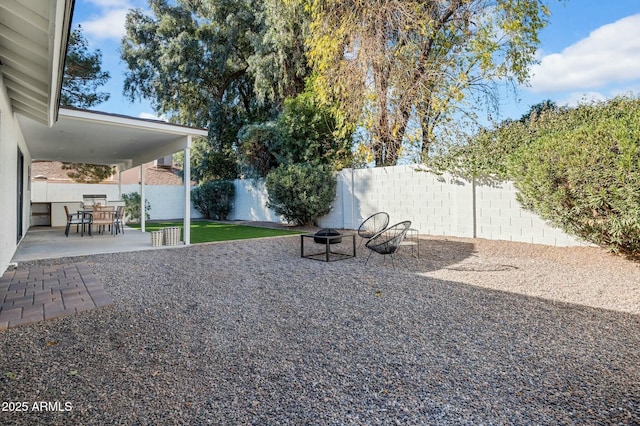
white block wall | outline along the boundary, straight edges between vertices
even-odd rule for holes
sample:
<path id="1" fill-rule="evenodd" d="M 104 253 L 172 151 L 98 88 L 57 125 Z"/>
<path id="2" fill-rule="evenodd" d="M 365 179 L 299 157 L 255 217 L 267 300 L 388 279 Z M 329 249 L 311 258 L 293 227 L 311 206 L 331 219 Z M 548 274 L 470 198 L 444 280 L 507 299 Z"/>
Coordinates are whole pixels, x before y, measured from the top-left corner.
<path id="1" fill-rule="evenodd" d="M 150 207 L 149 215 L 151 220 L 159 220 L 180 219 L 184 218 L 184 187 L 175 185 L 147 185 L 145 188 L 145 198 L 149 201 Z M 134 192 L 140 193 L 140 185 L 135 184 L 129 185 L 122 185 L 122 194 Z M 191 205 L 190 215 L 192 219 L 202 218 L 202 214 Z"/>
<path id="2" fill-rule="evenodd" d="M 356 229 L 365 218 L 378 211 L 389 212 L 391 224 L 410 219 L 413 228 L 418 230 L 421 234 L 506 240 L 562 246 L 583 245 L 580 241 L 547 224 L 534 214 L 522 209 L 516 200 L 516 190 L 510 182 L 495 186 L 475 185 L 471 182 L 447 175 L 440 176 L 421 170 L 413 165 L 368 169 L 346 169 L 339 172 L 336 196 L 331 212 L 319 220 L 319 226 L 344 229 Z M 268 195 L 263 182 L 256 180 L 235 180 L 236 197 L 229 220 L 283 222 L 282 218 L 266 206 Z M 34 182 L 32 201 L 65 201 L 80 200 L 83 193 L 108 193 L 108 200 L 117 200 L 117 185 L 50 184 Z M 183 186 L 147 186 L 144 191 L 151 205 L 151 220 L 179 219 L 183 217 Z M 123 185 L 122 193 L 140 192 L 139 185 Z M 192 207 L 191 218 L 202 218 L 201 214 Z M 47 184 L 50 188 L 40 188 L 41 184 Z"/>
<path id="3" fill-rule="evenodd" d="M 31 202 L 82 202 L 83 194 L 106 194 L 108 202 L 120 200 L 117 184 L 91 184 L 69 183 L 49 183 L 46 181 L 33 181 L 32 188 Z"/>
<path id="4" fill-rule="evenodd" d="M 228 220 L 234 220 L 264 221 L 281 223 L 284 220 L 267 207 L 268 195 L 263 181 L 257 180 L 238 180 L 234 181 L 235 193 L 234 207 L 230 213 Z"/>
<path id="5" fill-rule="evenodd" d="M 63 226 L 66 222 L 63 205 L 67 205 L 70 211 L 75 211 L 80 207 L 83 194 L 107 194 L 107 204 L 122 204 L 117 184 L 88 184 L 66 183 L 49 183 L 45 181 L 32 181 L 31 202 L 52 202 L 52 226 Z M 147 185 L 145 189 L 145 196 L 151 205 L 150 220 L 159 220 L 180 219 L 184 218 L 184 186 Z M 140 192 L 140 185 L 136 184 L 122 185 L 122 193 Z M 191 206 L 191 217 L 195 219 L 203 217 L 200 213 Z"/>
<path id="6" fill-rule="evenodd" d="M 477 237 L 484 238 L 563 246 L 582 245 L 578 240 L 558 229 L 548 225 L 536 215 L 521 208 L 516 199 L 516 190 L 512 183 L 506 182 L 496 187 L 486 186 L 477 186 L 476 191 L 476 205 Z"/>
<path id="7" fill-rule="evenodd" d="M 451 235 L 469 237 L 473 237 L 473 226 L 472 215 L 473 209 L 471 185 L 465 186 L 450 177 L 442 177 L 417 170 L 410 166 L 398 166 L 381 168 L 353 170 L 343 170 L 339 176 L 339 196 L 334 204 L 334 211 L 341 211 L 343 216 L 331 214 L 319 221 L 321 226 L 351 229 L 357 229 L 362 221 L 375 212 L 384 211 L 389 212 L 391 224 L 410 219 L 413 228 L 418 229 L 421 233 L 435 235 Z"/>

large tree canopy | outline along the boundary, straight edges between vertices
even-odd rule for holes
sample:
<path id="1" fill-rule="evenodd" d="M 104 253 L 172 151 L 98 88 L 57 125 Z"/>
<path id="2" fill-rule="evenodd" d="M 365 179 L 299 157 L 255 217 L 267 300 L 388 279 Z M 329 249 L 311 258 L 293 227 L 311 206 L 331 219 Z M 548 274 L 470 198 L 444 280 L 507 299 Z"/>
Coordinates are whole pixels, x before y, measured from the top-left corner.
<path id="1" fill-rule="evenodd" d="M 303 163 L 326 166 L 333 171 L 354 165 L 351 134 L 353 129 L 343 123 L 339 114 L 333 109 L 319 102 L 313 92 L 307 90 L 294 98 L 290 98 L 285 101 L 283 111 L 276 120 L 245 126 L 239 133 L 239 160 L 245 176 L 256 176 L 263 177 L 280 164 L 298 164 Z"/>
<path id="2" fill-rule="evenodd" d="M 346 116 L 358 121 L 370 132 L 376 165 L 396 165 L 403 141 L 408 135 L 412 117 L 421 129 L 422 152 L 426 154 L 439 126 L 451 125 L 451 118 L 462 111 L 472 111 L 479 94 L 491 95 L 492 83 L 499 81 L 527 82 L 529 66 L 534 62 L 539 30 L 546 25 L 549 12 L 543 0 L 373 0 L 365 2 L 354 0 L 316 0 L 308 3 L 312 17 L 309 40 L 311 63 L 318 74 L 316 90 L 326 98 L 339 102 Z M 466 108 L 464 101 L 473 98 Z"/>
<path id="3" fill-rule="evenodd" d="M 306 79 L 311 73 L 306 54 L 305 41 L 308 35 L 309 15 L 303 6 L 298 1 L 268 0 L 261 2 L 264 8 L 260 14 L 263 25 L 263 31 L 259 40 L 256 44 L 254 54 L 248 58 L 249 69 L 255 80 L 255 89 L 260 99 L 269 99 L 277 103 L 280 108 L 286 98 L 293 98 L 304 90 Z"/>
<path id="4" fill-rule="evenodd" d="M 129 69 L 125 79 L 124 92 L 132 100 L 140 97 L 150 99 L 156 112 L 167 116 L 173 122 L 210 128 L 210 140 L 206 155 L 193 157 L 202 161 L 194 165 L 194 172 L 203 176 L 229 175 L 229 171 L 220 173 L 219 167 L 233 167 L 233 148 L 239 128 L 248 123 L 264 121 L 275 117 L 284 103 L 285 96 L 294 96 L 302 90 L 308 69 L 304 55 L 304 19 L 299 19 L 303 10 L 298 4 L 285 4 L 276 0 L 257 2 L 249 0 L 215 0 L 187 1 L 149 0 L 150 16 L 139 10 L 133 10 L 127 15 L 126 26 L 127 34 L 122 41 L 122 57 Z M 284 17 L 297 17 L 292 23 Z M 208 157 L 214 154 L 217 160 L 209 161 Z"/>
<path id="5" fill-rule="evenodd" d="M 251 82 L 247 77 L 247 59 L 253 50 L 251 46 L 258 32 L 255 14 L 250 1 L 238 0 L 190 2 L 179 2 L 174 7 L 165 0 L 148 0 L 152 15 L 146 15 L 142 10 L 133 10 L 127 15 L 126 24 L 127 35 L 123 38 L 121 55 L 129 67 L 124 84 L 124 91 L 132 100 L 141 97 L 151 100 L 156 112 L 167 115 L 174 121 L 189 125 L 208 126 L 214 113 L 224 104 L 250 111 L 253 96 Z"/>

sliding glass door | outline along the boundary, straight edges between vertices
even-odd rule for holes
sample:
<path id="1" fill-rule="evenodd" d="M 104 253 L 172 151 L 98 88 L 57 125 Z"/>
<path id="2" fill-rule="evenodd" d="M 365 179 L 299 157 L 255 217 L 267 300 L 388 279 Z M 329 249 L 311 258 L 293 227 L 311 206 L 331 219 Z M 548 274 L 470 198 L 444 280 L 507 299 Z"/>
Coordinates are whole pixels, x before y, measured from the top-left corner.
<path id="1" fill-rule="evenodd" d="M 17 237 L 16 244 L 21 240 L 23 233 L 23 221 L 24 203 L 23 199 L 24 195 L 24 156 L 18 147 L 17 154 L 17 198 L 16 202 L 17 210 Z"/>

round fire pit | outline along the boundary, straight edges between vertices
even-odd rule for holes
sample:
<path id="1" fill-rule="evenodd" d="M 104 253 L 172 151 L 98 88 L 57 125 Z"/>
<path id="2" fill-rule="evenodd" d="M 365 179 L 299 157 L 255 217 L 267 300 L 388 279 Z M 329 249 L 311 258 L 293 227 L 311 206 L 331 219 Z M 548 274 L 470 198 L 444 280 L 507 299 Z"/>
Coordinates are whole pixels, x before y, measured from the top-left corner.
<path id="1" fill-rule="evenodd" d="M 322 229 L 317 232 L 313 234 L 319 237 L 314 237 L 314 242 L 318 244 L 326 244 L 327 240 L 326 238 L 317 238 L 320 237 L 336 237 L 334 238 L 329 238 L 329 244 L 337 244 L 342 242 L 341 234 L 337 230 L 333 229 Z"/>

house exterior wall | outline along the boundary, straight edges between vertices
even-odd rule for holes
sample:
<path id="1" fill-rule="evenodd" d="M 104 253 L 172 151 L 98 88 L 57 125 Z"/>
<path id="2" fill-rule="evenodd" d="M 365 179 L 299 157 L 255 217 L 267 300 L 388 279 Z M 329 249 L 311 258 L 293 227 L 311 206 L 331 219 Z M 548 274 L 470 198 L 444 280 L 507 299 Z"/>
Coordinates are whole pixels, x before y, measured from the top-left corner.
<path id="1" fill-rule="evenodd" d="M 275 212 L 267 207 L 268 196 L 263 180 L 238 180 L 234 180 L 235 192 L 234 208 L 230 214 L 230 219 L 257 221 L 281 222 L 282 220 Z"/>
<path id="2" fill-rule="evenodd" d="M 26 145 L 19 125 L 10 105 L 5 84 L 0 75 L 0 193 L 2 200 L 0 204 L 0 271 L 5 272 L 16 250 L 18 225 L 17 214 L 17 164 L 18 148 L 24 156 L 23 191 L 23 224 L 22 235 L 24 235 L 29 227 L 30 209 L 30 191 L 29 166 L 31 162 L 31 157 Z"/>

